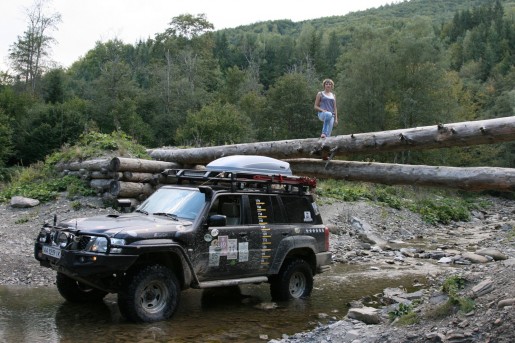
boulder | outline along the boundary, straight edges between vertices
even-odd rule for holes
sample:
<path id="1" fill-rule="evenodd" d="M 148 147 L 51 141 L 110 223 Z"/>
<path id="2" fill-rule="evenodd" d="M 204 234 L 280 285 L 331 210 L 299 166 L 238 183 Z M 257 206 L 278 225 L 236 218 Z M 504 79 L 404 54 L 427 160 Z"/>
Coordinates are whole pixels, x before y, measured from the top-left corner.
<path id="1" fill-rule="evenodd" d="M 482 256 L 488 256 L 492 257 L 495 261 L 504 260 L 508 259 L 509 258 L 498 250 L 493 248 L 485 248 L 483 249 L 477 250 L 475 253 Z"/>
<path id="2" fill-rule="evenodd" d="M 383 248 L 387 245 L 387 241 L 378 236 L 367 222 L 355 217 L 352 217 L 351 222 L 352 227 L 356 230 L 358 236 L 363 242 L 378 246 Z"/>
<path id="3" fill-rule="evenodd" d="M 487 257 L 470 252 L 464 252 L 463 254 L 462 252 L 462 257 L 467 260 L 471 261 L 473 263 L 486 263 L 490 261 Z"/>
<path id="4" fill-rule="evenodd" d="M 473 299 L 484 295 L 489 293 L 493 291 L 494 287 L 493 281 L 489 278 L 488 278 L 471 288 L 470 297 Z"/>
<path id="5" fill-rule="evenodd" d="M 350 318 L 358 320 L 367 324 L 377 324 L 381 323 L 381 318 L 379 314 L 377 309 L 370 307 L 364 307 L 362 308 L 353 308 L 349 309 L 347 316 Z"/>
<path id="6" fill-rule="evenodd" d="M 37 206 L 40 204 L 39 200 L 35 199 L 28 198 L 20 196 L 14 196 L 13 198 L 12 196 L 10 203 L 11 207 L 16 208 L 28 208 Z"/>

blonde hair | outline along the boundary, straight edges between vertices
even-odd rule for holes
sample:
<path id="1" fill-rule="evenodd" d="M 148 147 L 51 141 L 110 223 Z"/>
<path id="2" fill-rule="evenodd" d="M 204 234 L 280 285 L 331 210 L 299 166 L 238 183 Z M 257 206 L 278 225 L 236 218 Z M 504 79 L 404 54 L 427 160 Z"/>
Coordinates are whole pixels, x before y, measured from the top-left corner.
<path id="1" fill-rule="evenodd" d="M 322 87 L 325 87 L 326 82 L 330 82 L 332 86 L 333 87 L 334 87 L 334 83 L 333 80 L 329 79 L 324 79 L 322 83 Z"/>

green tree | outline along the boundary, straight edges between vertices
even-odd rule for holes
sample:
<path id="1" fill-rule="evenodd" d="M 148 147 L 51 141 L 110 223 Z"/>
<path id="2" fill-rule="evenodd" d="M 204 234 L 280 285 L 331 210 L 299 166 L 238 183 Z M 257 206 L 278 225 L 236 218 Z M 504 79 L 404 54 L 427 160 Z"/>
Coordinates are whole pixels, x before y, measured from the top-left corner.
<path id="1" fill-rule="evenodd" d="M 12 44 L 9 51 L 9 59 L 12 66 L 26 86 L 26 90 L 35 93 L 37 82 L 45 69 L 45 58 L 49 55 L 51 44 L 55 41 L 53 37 L 49 35 L 49 32 L 57 28 L 57 24 L 61 22 L 61 16 L 58 12 L 48 15 L 45 13 L 47 0 L 35 0 L 33 6 L 27 10 L 28 27 L 22 36 L 18 36 L 17 42 Z"/>
<path id="2" fill-rule="evenodd" d="M 53 69 L 48 72 L 43 76 L 41 90 L 42 97 L 44 101 L 52 104 L 61 103 L 65 102 L 66 84 L 66 75 L 63 69 L 57 68 L 58 69 Z"/>
<path id="3" fill-rule="evenodd" d="M 174 36 L 189 39 L 191 39 L 199 36 L 214 29 L 214 25 L 206 19 L 206 15 L 202 13 L 195 16 L 190 14 L 184 14 L 174 17 L 169 24 L 169 28 L 166 28 L 165 35 L 170 36 Z"/>
<path id="4" fill-rule="evenodd" d="M 13 130 L 11 120 L 4 112 L 0 107 L 0 168 L 5 166 L 5 163 L 12 153 L 13 149 L 12 140 Z"/>
<path id="5" fill-rule="evenodd" d="M 269 105 L 263 123 L 267 125 L 269 129 L 269 133 L 268 138 L 272 140 L 290 139 L 316 137 L 321 126 L 313 108 L 316 92 L 309 84 L 307 77 L 303 74 L 299 73 L 291 73 L 280 77 L 269 91 L 267 95 Z"/>
<path id="6" fill-rule="evenodd" d="M 240 111 L 236 106 L 229 104 L 224 104 L 217 102 L 204 106 L 199 112 L 188 112 L 185 124 L 177 130 L 177 140 L 178 140 L 188 145 L 201 146 L 220 145 L 246 142 L 251 139 L 250 121 L 248 117 Z"/>
<path id="7" fill-rule="evenodd" d="M 335 91 L 337 98 L 340 125 L 338 129 L 348 133 L 383 131 L 389 129 L 392 125 L 392 112 L 396 111 L 395 104 L 390 104 L 389 97 L 391 91 L 395 86 L 393 71 L 394 62 L 388 45 L 386 36 L 379 35 L 379 31 L 374 33 L 375 37 L 370 37 L 370 32 L 365 31 L 355 35 L 361 43 L 348 48 L 337 65 L 338 74 Z M 359 40 L 361 34 L 367 36 L 368 39 Z"/>
<path id="8" fill-rule="evenodd" d="M 28 110 L 26 115 L 17 120 L 16 134 L 13 138 L 16 150 L 16 156 L 19 162 L 25 165 L 34 163 L 43 159 L 45 156 L 58 149 L 65 143 L 73 144 L 84 131 L 86 127 L 87 115 L 87 105 L 84 100 L 76 99 L 72 99 L 61 104 L 49 104 L 37 103 Z"/>

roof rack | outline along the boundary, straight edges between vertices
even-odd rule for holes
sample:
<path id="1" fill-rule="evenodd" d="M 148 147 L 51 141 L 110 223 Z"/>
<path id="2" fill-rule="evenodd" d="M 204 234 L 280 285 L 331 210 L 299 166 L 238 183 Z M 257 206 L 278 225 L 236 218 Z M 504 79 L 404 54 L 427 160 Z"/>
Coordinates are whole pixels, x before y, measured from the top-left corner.
<path id="1" fill-rule="evenodd" d="M 290 192 L 296 191 L 303 193 L 315 188 L 317 182 L 315 178 L 295 176 L 261 174 L 245 172 L 222 171 L 208 170 L 172 169 L 166 169 L 161 174 L 169 179 L 175 179 L 175 183 L 180 184 L 186 180 L 191 184 L 200 184 L 204 185 L 209 184 L 230 187 L 232 191 L 255 189 L 256 190 L 266 188 L 267 192 L 279 192 L 283 191 Z"/>

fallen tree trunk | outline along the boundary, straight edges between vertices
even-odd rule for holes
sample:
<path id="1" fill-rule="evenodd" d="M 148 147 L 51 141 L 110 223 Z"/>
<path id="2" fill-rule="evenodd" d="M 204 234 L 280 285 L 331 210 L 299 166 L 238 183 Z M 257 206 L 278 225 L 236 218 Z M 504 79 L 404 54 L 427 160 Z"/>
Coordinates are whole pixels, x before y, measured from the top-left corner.
<path id="1" fill-rule="evenodd" d="M 67 170 L 74 171 L 78 171 L 82 169 L 86 169 L 90 171 L 98 171 L 107 172 L 111 160 L 105 159 L 95 159 L 93 160 L 87 160 L 80 162 L 75 162 L 57 163 L 55 167 L 56 171 L 62 171 Z"/>
<path id="2" fill-rule="evenodd" d="M 459 189 L 471 191 L 491 190 L 506 191 L 515 191 L 515 169 L 507 168 L 483 167 L 473 167 L 465 168 L 418 165 L 408 165 L 366 162 L 333 161 L 329 162 L 313 159 L 292 159 L 287 161 L 295 175 L 300 175 L 321 178 L 342 179 L 352 181 L 359 181 L 377 183 L 389 185 L 397 185 L 401 184 Z"/>
<path id="3" fill-rule="evenodd" d="M 506 117 L 486 120 L 435 125 L 415 128 L 337 136 L 324 139 L 316 138 L 250 143 L 187 149 L 157 149 L 149 150 L 150 156 L 156 160 L 177 162 L 183 164 L 205 164 L 221 157 L 233 155 L 261 155 L 280 159 L 297 158 L 306 158 L 319 156 L 324 152 L 332 153 L 336 156 L 363 153 L 391 152 L 396 151 L 431 149 L 458 146 L 466 146 L 497 143 L 515 140 L 515 117 Z"/>
<path id="4" fill-rule="evenodd" d="M 180 168 L 179 164 L 172 162 L 167 162 L 152 160 L 137 159 L 131 158 L 115 157 L 110 161 L 109 166 L 109 170 L 115 172 L 124 172 L 126 171 L 144 173 L 158 173 L 166 169 L 176 169 Z"/>
<path id="5" fill-rule="evenodd" d="M 92 171 L 89 176 L 90 176 L 91 179 L 115 179 L 113 180 L 121 179 L 122 177 L 122 173 L 114 172 L 107 172 L 107 173 L 96 171 Z"/>
<path id="6" fill-rule="evenodd" d="M 149 182 L 152 178 L 154 174 L 150 173 L 142 173 L 127 171 L 125 171 L 121 174 L 124 176 L 120 179 L 123 181 L 132 182 Z"/>
<path id="7" fill-rule="evenodd" d="M 97 192 L 102 193 L 109 190 L 110 189 L 110 185 L 112 181 L 111 179 L 92 179 L 89 183 L 90 187 L 96 190 Z"/>
<path id="8" fill-rule="evenodd" d="M 112 180 L 110 184 L 109 192 L 115 197 L 120 198 L 134 198 L 139 200 L 143 200 L 154 192 L 154 187 L 147 183 L 124 182 L 120 181 L 116 181 Z"/>

